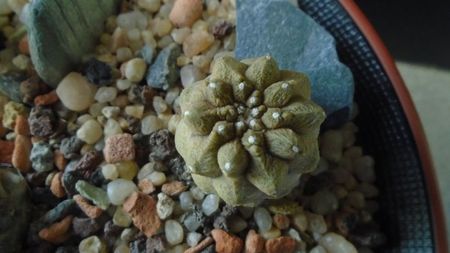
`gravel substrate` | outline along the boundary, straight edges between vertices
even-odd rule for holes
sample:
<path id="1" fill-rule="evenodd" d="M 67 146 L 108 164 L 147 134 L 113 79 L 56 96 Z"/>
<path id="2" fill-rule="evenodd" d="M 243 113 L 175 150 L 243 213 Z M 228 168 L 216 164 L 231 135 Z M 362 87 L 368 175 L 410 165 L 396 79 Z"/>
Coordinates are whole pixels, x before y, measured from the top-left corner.
<path id="1" fill-rule="evenodd" d="M 142 252 L 255 253 L 261 252 L 274 253 L 304 252 L 315 253 L 369 253 L 386 241 L 372 217 L 378 209 L 378 190 L 375 184 L 374 159 L 364 153 L 362 148 L 355 145 L 358 127 L 350 121 L 338 129 L 327 130 L 320 135 L 320 164 L 312 174 L 303 175 L 298 186 L 287 196 L 279 200 L 270 200 L 255 208 L 228 206 L 217 195 L 205 193 L 194 184 L 182 159 L 175 149 L 174 134 L 180 118 L 179 95 L 182 89 L 207 76 L 216 59 L 225 56 L 233 56 L 236 38 L 235 0 L 138 0 L 123 2 L 120 15 L 107 18 L 106 28 L 93 55 L 85 55 L 85 63 L 78 71 L 68 74 L 53 91 L 34 74 L 25 36 L 0 51 L 0 74 L 16 70 L 27 77 L 20 85 L 24 103 L 12 101 L 0 94 L 0 147 L 0 163 L 11 164 L 21 171 L 29 185 L 33 204 L 30 226 L 24 246 L 26 252 L 93 252 L 138 253 Z M 10 40 L 21 25 L 17 17 L 5 20 L 0 14 L 1 32 Z M 12 1 L 18 9 L 23 8 L 23 1 Z"/>

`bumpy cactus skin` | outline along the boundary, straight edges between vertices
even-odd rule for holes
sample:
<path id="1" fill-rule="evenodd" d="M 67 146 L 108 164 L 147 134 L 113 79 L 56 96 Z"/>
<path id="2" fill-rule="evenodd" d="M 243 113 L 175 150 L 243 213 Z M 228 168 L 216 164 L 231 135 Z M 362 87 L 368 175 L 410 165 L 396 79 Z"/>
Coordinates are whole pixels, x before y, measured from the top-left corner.
<path id="1" fill-rule="evenodd" d="M 326 117 L 323 109 L 310 100 L 311 92 L 308 78 L 304 74 L 278 69 L 277 63 L 269 56 L 241 61 L 226 56 L 216 61 L 210 76 L 183 90 L 180 99 L 182 118 L 177 128 L 175 139 L 177 149 L 184 159 L 197 185 L 205 191 L 216 193 L 230 205 L 255 206 L 265 199 L 275 199 L 287 195 L 298 184 L 301 174 L 310 172 L 316 168 L 319 159 L 318 138 L 320 126 Z"/>

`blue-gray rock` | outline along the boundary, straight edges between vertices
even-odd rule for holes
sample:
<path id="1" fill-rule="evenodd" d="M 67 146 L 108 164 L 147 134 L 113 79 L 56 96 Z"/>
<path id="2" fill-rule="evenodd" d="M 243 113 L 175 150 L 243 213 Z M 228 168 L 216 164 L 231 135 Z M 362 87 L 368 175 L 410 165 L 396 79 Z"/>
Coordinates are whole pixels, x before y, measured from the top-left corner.
<path id="1" fill-rule="evenodd" d="M 23 97 L 20 91 L 20 83 L 26 79 L 27 78 L 23 75 L 19 73 L 13 73 L 15 74 L 10 74 L 0 75 L 0 93 L 1 93 L 6 96 L 12 100 L 16 102 L 22 103 L 22 97 Z"/>
<path id="2" fill-rule="evenodd" d="M 49 171 L 53 169 L 53 154 L 51 146 L 47 143 L 43 142 L 36 142 L 38 143 L 34 143 L 31 152 L 30 158 L 32 165 L 33 169 L 38 172 L 42 172 Z"/>
<path id="3" fill-rule="evenodd" d="M 167 90 L 178 80 L 179 76 L 179 69 L 177 65 L 177 59 L 181 54 L 181 49 L 176 43 L 172 43 L 164 48 L 158 55 L 154 63 L 149 67 L 146 79 L 148 85 L 153 88 Z"/>
<path id="4" fill-rule="evenodd" d="M 117 12 L 121 0 L 88 0 L 66 1 L 42 0 L 35 0 L 30 3 L 29 14 L 27 21 L 27 27 L 29 38 L 30 54 L 36 70 L 40 77 L 48 84 L 55 87 L 63 77 L 81 62 L 83 56 L 94 49 L 98 38 L 102 31 L 104 22 L 107 17 Z"/>
<path id="5" fill-rule="evenodd" d="M 146 45 L 140 50 L 139 54 L 144 60 L 147 64 L 148 65 L 150 65 L 153 61 L 153 59 L 155 51 L 153 48 L 148 45 Z"/>
<path id="6" fill-rule="evenodd" d="M 348 112 L 344 117 L 340 116 L 340 123 L 349 119 L 353 99 L 354 87 L 352 73 L 346 66 L 339 61 L 333 37 L 310 17 L 287 0 L 239 0 L 237 8 L 237 44 L 235 53 L 237 57 L 241 59 L 258 57 L 269 54 L 275 58 L 281 69 L 287 69 L 307 73 L 311 81 L 312 87 L 312 99 L 324 108 L 328 116 L 337 111 Z"/>

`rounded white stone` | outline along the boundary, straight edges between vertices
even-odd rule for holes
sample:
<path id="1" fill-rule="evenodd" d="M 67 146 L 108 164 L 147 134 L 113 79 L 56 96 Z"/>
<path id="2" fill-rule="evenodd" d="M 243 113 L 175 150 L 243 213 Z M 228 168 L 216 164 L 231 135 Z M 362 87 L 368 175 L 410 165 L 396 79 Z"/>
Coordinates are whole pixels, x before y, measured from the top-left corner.
<path id="1" fill-rule="evenodd" d="M 123 204 L 123 203 L 127 197 L 131 195 L 133 192 L 137 190 L 136 186 L 132 181 L 123 179 L 118 179 L 111 181 L 107 186 L 107 194 L 109 199 L 111 203 L 115 205 L 119 205 Z"/>
<path id="2" fill-rule="evenodd" d="M 184 210 L 188 210 L 192 208 L 193 204 L 193 197 L 191 192 L 184 192 L 180 194 L 179 199 L 180 203 L 180 207 Z"/>
<path id="3" fill-rule="evenodd" d="M 164 124 L 162 120 L 156 116 L 152 115 L 151 115 L 144 117 L 141 122 L 141 133 L 145 135 L 148 135 L 156 131 L 164 128 Z"/>
<path id="4" fill-rule="evenodd" d="M 176 245 L 181 243 L 182 241 L 183 243 L 184 236 L 184 232 L 182 227 L 178 221 L 174 220 L 167 220 L 165 223 L 165 236 L 168 243 L 172 245 Z"/>
<path id="5" fill-rule="evenodd" d="M 77 137 L 88 144 L 93 144 L 97 142 L 101 137 L 103 132 L 103 130 L 101 126 L 96 120 L 92 119 L 87 121 L 78 129 L 77 133 Z"/>
<path id="6" fill-rule="evenodd" d="M 148 176 L 149 180 L 153 183 L 154 186 L 160 186 L 166 182 L 166 177 L 164 173 L 158 171 L 154 171 Z"/>
<path id="7" fill-rule="evenodd" d="M 73 111 L 79 112 L 88 109 L 90 105 L 94 102 L 94 96 L 96 92 L 96 88 L 93 84 L 89 83 L 87 79 L 79 73 L 71 72 L 60 82 L 56 90 L 57 95 L 65 107 Z"/>
<path id="8" fill-rule="evenodd" d="M 319 244 L 327 250 L 327 252 L 332 253 L 356 253 L 358 252 L 354 246 L 353 244 L 348 241 L 342 236 L 332 232 L 330 232 L 322 236 L 319 240 Z"/>
<path id="9" fill-rule="evenodd" d="M 202 203 L 202 210 L 205 215 L 209 216 L 215 212 L 219 207 L 220 199 L 217 195 L 213 194 L 210 194 L 206 196 Z"/>
<path id="10" fill-rule="evenodd" d="M 270 230 L 272 226 L 272 218 L 268 210 L 262 207 L 257 207 L 254 212 L 254 216 L 253 214 L 256 223 L 260 231 L 263 232 Z"/>
<path id="11" fill-rule="evenodd" d="M 105 179 L 110 180 L 114 180 L 118 178 L 119 174 L 117 169 L 115 165 L 111 164 L 106 164 L 102 166 L 102 173 Z"/>
<path id="12" fill-rule="evenodd" d="M 117 94 L 117 89 L 114 87 L 102 87 L 98 89 L 95 95 L 95 100 L 100 103 L 104 103 L 113 101 L 116 98 Z"/>
<path id="13" fill-rule="evenodd" d="M 195 232 L 189 232 L 187 235 L 186 240 L 187 244 L 191 247 L 193 247 L 197 245 L 200 241 L 202 237 L 202 234 Z"/>

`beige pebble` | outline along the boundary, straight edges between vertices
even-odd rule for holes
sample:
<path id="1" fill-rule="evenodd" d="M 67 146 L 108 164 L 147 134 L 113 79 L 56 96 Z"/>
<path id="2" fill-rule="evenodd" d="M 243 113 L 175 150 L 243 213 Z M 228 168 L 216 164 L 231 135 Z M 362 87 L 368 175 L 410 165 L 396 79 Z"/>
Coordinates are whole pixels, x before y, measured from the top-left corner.
<path id="1" fill-rule="evenodd" d="M 94 101 L 94 97 L 96 93 L 96 89 L 94 85 L 89 82 L 85 77 L 80 74 L 75 72 L 71 72 L 60 82 L 56 90 L 56 92 L 61 102 L 70 110 L 79 112 L 88 109 Z"/>
<path id="2" fill-rule="evenodd" d="M 187 37 L 183 43 L 183 50 L 184 54 L 188 57 L 192 57 L 208 49 L 214 42 L 214 36 L 205 31 L 198 31 L 191 34 Z"/>
<path id="3" fill-rule="evenodd" d="M 176 26 L 181 27 L 190 26 L 197 20 L 201 17 L 203 10 L 203 2 L 200 0 L 177 0 L 174 4 L 169 16 L 170 19 Z"/>
<path id="4" fill-rule="evenodd" d="M 140 58 L 134 58 L 127 62 L 125 68 L 125 77 L 132 82 L 140 82 L 143 78 L 147 68 L 146 64 L 144 60 Z"/>

